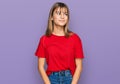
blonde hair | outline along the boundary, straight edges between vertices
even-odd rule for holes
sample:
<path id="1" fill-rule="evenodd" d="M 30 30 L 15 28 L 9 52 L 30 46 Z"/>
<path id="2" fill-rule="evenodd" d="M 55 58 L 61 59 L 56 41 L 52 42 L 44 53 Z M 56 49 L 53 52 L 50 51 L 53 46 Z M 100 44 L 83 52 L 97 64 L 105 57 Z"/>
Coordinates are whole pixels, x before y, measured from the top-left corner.
<path id="1" fill-rule="evenodd" d="M 55 9 L 60 7 L 61 8 L 66 8 L 67 9 L 68 17 L 68 21 L 64 27 L 64 32 L 66 37 L 69 37 L 71 35 L 68 33 L 73 32 L 68 29 L 69 16 L 70 12 L 69 14 L 69 9 L 67 5 L 64 3 L 60 2 L 56 2 L 52 7 L 49 13 L 48 22 L 47 28 L 45 34 L 46 36 L 50 36 L 52 34 L 53 30 L 53 23 L 54 25 L 53 20 L 51 20 L 52 15 L 53 17 L 53 11 L 54 13 Z"/>

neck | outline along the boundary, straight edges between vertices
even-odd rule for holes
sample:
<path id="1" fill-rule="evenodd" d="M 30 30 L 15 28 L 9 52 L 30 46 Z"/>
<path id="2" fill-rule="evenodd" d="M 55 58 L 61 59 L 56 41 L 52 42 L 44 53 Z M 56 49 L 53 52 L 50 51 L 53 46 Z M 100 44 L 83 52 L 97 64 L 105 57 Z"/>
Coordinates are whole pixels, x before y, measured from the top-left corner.
<path id="1" fill-rule="evenodd" d="M 64 27 L 55 25 L 54 26 L 53 34 L 60 35 L 64 35 Z"/>

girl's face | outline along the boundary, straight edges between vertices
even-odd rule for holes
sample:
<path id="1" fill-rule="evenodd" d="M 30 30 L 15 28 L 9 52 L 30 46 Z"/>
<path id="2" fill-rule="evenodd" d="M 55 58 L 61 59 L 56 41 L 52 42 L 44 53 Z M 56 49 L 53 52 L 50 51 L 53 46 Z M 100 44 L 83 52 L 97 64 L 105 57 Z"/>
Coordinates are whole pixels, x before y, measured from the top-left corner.
<path id="1" fill-rule="evenodd" d="M 53 13 L 53 15 L 51 19 L 53 20 L 55 26 L 56 25 L 61 27 L 65 26 L 68 21 L 68 16 L 67 9 L 66 8 L 62 8 L 58 7 L 60 8 L 56 8 Z"/>

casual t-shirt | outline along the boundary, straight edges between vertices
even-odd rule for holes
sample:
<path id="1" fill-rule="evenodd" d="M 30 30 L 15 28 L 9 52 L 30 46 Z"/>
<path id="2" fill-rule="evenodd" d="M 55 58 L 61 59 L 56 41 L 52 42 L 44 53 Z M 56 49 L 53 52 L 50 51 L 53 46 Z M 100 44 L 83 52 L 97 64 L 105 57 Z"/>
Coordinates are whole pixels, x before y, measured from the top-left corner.
<path id="1" fill-rule="evenodd" d="M 74 33 L 68 38 L 67 38 L 64 36 L 60 36 L 53 34 L 52 33 L 50 37 L 49 35 L 49 37 L 45 35 L 41 36 L 38 47 L 35 53 L 35 57 L 36 56 L 43 58 L 46 58 L 47 68 L 46 72 L 48 76 L 50 73 L 51 75 L 51 72 L 64 70 L 68 70 L 69 69 L 71 71 L 72 77 L 75 71 L 76 66 L 75 63 L 75 58 L 82 58 L 80 59 L 84 58 L 82 46 L 82 43 L 80 37 L 75 33 Z"/>

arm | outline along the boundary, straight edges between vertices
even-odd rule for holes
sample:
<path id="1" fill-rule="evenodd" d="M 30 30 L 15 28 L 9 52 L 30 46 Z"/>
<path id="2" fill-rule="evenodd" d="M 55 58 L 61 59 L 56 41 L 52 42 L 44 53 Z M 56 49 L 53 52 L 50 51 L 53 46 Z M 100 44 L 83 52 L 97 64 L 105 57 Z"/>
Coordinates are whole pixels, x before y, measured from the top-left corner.
<path id="1" fill-rule="evenodd" d="M 45 62 L 45 58 L 38 58 L 38 70 L 42 78 L 43 79 L 45 84 L 50 84 L 50 81 L 46 73 L 44 68 Z"/>
<path id="2" fill-rule="evenodd" d="M 77 84 L 78 81 L 82 70 L 82 59 L 77 58 L 75 59 L 76 67 L 75 72 L 73 76 L 72 83 L 70 84 Z"/>

